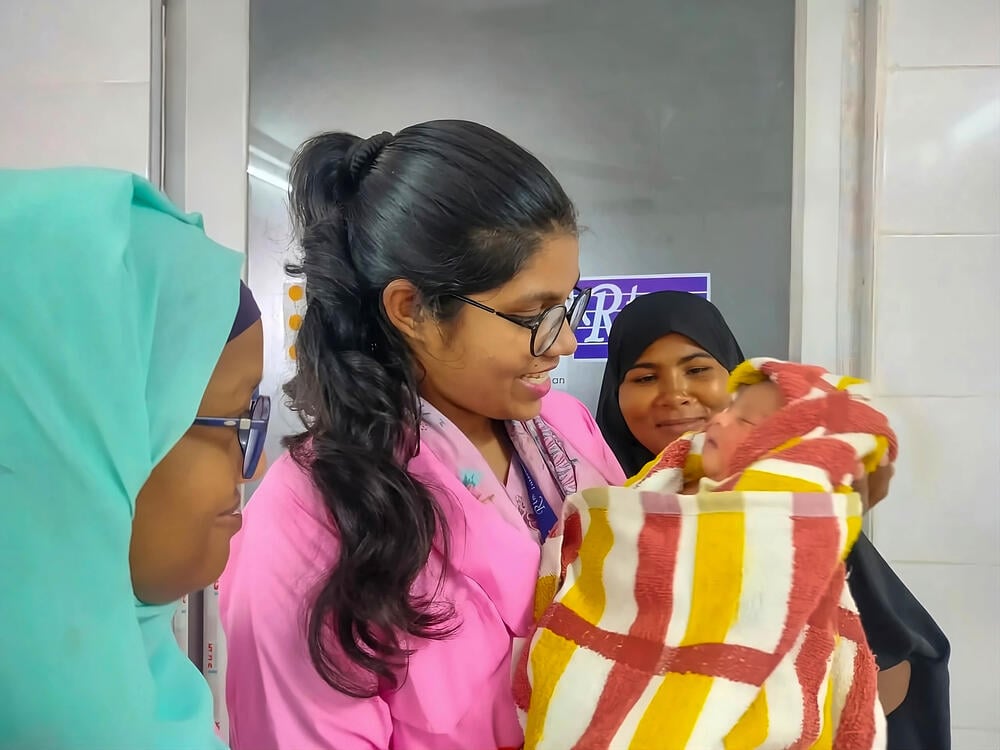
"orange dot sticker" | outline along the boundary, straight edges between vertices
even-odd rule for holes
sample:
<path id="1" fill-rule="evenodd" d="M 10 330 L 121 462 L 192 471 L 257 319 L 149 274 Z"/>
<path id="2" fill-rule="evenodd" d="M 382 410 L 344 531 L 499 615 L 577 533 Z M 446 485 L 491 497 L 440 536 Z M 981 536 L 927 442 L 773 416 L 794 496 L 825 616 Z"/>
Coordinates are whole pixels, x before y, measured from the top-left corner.
<path id="1" fill-rule="evenodd" d="M 287 361 L 296 361 L 296 349 L 295 345 L 298 333 L 303 325 L 307 307 L 305 296 L 305 284 L 297 280 L 286 279 L 284 286 L 284 294 L 282 306 L 282 317 L 285 322 L 284 329 L 284 344 Z"/>

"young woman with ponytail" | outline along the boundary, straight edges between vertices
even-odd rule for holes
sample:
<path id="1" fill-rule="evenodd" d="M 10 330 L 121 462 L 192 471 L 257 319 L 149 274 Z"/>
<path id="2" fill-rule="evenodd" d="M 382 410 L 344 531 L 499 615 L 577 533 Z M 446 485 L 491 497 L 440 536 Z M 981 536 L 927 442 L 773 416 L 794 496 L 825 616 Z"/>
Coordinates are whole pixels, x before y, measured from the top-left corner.
<path id="1" fill-rule="evenodd" d="M 551 173 L 534 157 L 488 127 L 461 121 L 435 121 L 363 140 L 344 133 L 321 134 L 301 146 L 291 170 L 291 207 L 303 256 L 292 270 L 305 278 L 308 307 L 297 342 L 297 371 L 286 392 L 305 424 L 254 494 L 222 584 L 222 612 L 229 645 L 227 692 L 233 749 L 296 748 L 351 750 L 487 750 L 520 746 L 522 737 L 511 693 L 512 640 L 529 632 L 541 539 L 556 521 L 565 495 L 590 486 L 623 483 L 622 471 L 583 404 L 550 388 L 549 371 L 575 348 L 574 333 L 590 293 L 580 289 L 575 208 Z"/>

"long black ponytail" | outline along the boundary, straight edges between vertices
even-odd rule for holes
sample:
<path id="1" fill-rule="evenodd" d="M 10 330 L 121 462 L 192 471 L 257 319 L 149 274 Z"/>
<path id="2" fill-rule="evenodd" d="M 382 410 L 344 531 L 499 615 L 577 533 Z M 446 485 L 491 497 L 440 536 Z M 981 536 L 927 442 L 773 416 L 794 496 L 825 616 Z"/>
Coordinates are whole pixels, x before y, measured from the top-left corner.
<path id="1" fill-rule="evenodd" d="M 455 294 L 474 294 L 501 286 L 519 271 L 547 233 L 576 231 L 574 208 L 554 177 L 531 155 L 488 127 L 461 121 L 437 121 L 366 139 L 343 133 L 322 133 L 303 144 L 294 158 L 290 177 L 292 218 L 303 256 L 287 270 L 306 279 L 307 310 L 296 342 L 297 371 L 285 390 L 307 429 L 287 441 L 293 459 L 309 471 L 326 504 L 339 540 L 339 559 L 318 590 L 309 610 L 307 639 L 313 664 L 326 683 L 349 695 L 372 696 L 380 683 L 397 686 L 409 655 L 402 641 L 407 637 L 430 639 L 446 637 L 459 624 L 448 602 L 412 594 L 411 587 L 428 560 L 435 537 L 447 548 L 448 536 L 440 509 L 429 489 L 409 475 L 406 465 L 418 450 L 420 417 L 419 370 L 409 347 L 381 309 L 381 292 L 391 280 L 403 278 L 415 285 L 423 308 L 444 322 L 456 314 Z"/>

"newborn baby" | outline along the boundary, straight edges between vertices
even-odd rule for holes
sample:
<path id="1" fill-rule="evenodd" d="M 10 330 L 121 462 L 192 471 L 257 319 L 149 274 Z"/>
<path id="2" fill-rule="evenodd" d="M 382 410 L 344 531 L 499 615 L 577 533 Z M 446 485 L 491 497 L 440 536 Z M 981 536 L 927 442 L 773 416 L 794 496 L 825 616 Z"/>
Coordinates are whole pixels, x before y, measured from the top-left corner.
<path id="1" fill-rule="evenodd" d="M 694 494 L 700 489 L 753 489 L 768 491 L 793 489 L 782 475 L 789 465 L 773 473 L 757 469 L 738 483 L 730 482 L 723 488 L 719 483 L 749 469 L 751 463 L 773 459 L 790 460 L 802 465 L 818 462 L 828 476 L 817 480 L 810 489 L 849 492 L 851 482 L 862 483 L 877 469 L 895 459 L 895 438 L 882 415 L 869 404 L 866 382 L 855 378 L 836 376 L 814 366 L 762 358 L 744 363 L 731 376 L 730 389 L 734 394 L 732 405 L 712 418 L 703 433 L 688 433 L 675 441 L 625 484 L 639 489 Z M 830 475 L 831 461 L 843 472 L 834 477 Z M 844 463 L 852 449 L 856 453 L 851 464 Z M 776 421 L 768 421 L 782 410 L 786 413 Z M 831 433 L 840 433 L 839 442 L 830 440 Z M 758 428 L 767 422 L 767 428 L 762 435 Z M 872 501 L 883 499 L 881 493 Z"/>
<path id="2" fill-rule="evenodd" d="M 744 444 L 758 425 L 783 407 L 785 400 L 777 384 L 768 380 L 757 383 L 742 386 L 735 396 L 731 406 L 711 419 L 706 429 L 701 454 L 702 470 L 704 477 L 720 482 L 732 473 L 733 460 L 739 447 Z M 690 480 L 685 486 L 685 492 L 697 492 L 697 481 L 692 488 Z"/>
<path id="3" fill-rule="evenodd" d="M 845 582 L 844 559 L 861 529 L 861 500 L 851 485 L 896 455 L 895 437 L 884 416 L 869 404 L 863 382 L 806 365 L 761 358 L 740 365 L 730 379 L 734 402 L 701 433 L 686 435 L 673 443 L 624 488 L 592 488 L 567 498 L 560 523 L 544 545 L 536 600 L 536 626 L 517 662 L 515 692 L 525 725 L 525 750 L 669 749 L 826 747 L 835 750 L 874 750 L 885 747 L 885 720 L 876 698 L 877 669 Z"/>

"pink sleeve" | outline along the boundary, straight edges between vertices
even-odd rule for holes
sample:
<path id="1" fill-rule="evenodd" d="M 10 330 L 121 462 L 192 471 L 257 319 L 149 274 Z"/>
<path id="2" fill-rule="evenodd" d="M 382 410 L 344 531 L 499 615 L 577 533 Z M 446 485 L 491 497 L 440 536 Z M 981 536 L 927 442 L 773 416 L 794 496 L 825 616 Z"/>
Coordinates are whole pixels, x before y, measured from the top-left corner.
<path id="1" fill-rule="evenodd" d="M 627 478 L 617 458 L 604 438 L 596 422 L 584 405 L 580 403 L 584 421 L 603 457 L 605 476 L 612 485 L 623 486 Z"/>
<path id="2" fill-rule="evenodd" d="M 595 464 L 609 484 L 619 486 L 624 485 L 626 477 L 619 462 L 605 440 L 596 422 L 587 408 L 582 402 L 565 392 L 553 391 L 546 397 L 543 407 L 543 417 L 572 440 L 575 447 Z"/>
<path id="3" fill-rule="evenodd" d="M 297 748 L 312 750 L 388 750 L 393 730 L 388 707 L 380 698 L 354 699 L 333 689 L 317 675 L 309 656 L 304 623 L 311 585 L 323 576 L 336 553 L 336 538 L 299 495 L 314 492 L 296 466 L 286 459 L 275 464 L 247 507 L 243 529 L 234 540 L 230 561 L 220 586 L 220 608 L 228 642 L 227 693 L 233 750 L 257 750 L 261 748 Z"/>

